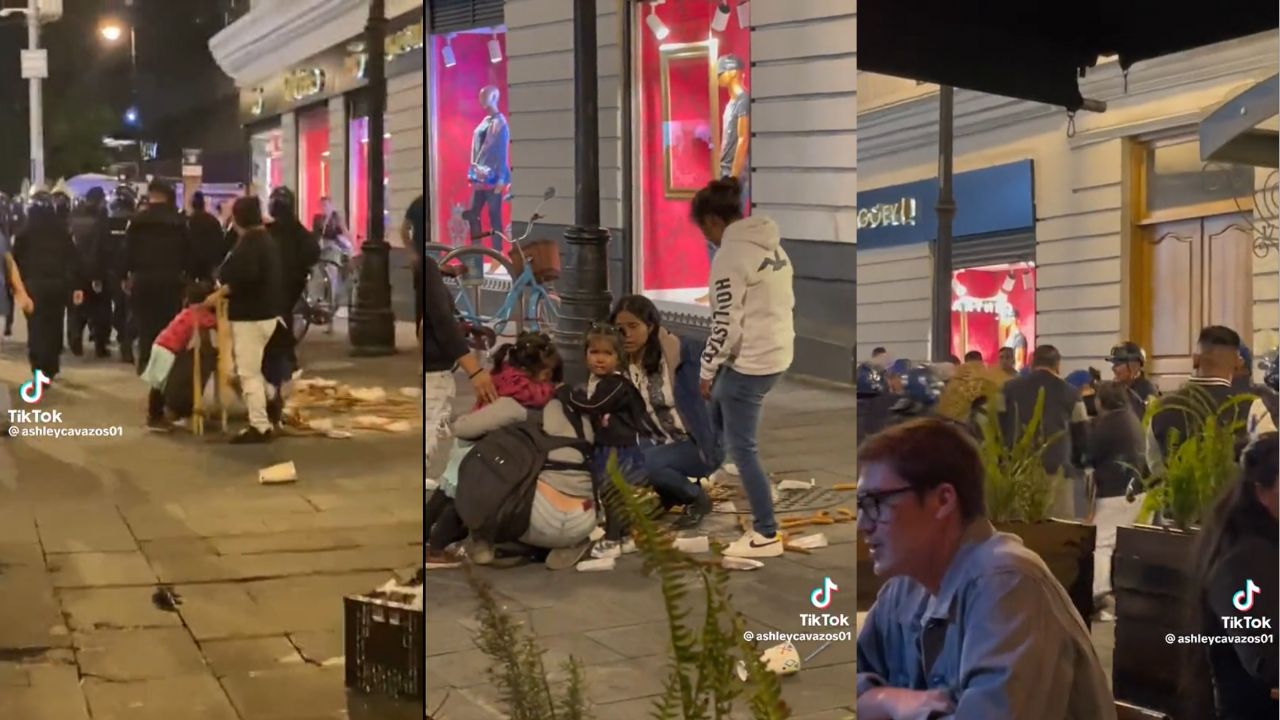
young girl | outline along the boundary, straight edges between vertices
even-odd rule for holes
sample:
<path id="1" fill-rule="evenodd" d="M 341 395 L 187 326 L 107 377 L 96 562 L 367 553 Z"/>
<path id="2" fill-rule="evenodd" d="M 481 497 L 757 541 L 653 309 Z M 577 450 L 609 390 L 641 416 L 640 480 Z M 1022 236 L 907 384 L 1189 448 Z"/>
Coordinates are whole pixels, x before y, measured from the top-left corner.
<path id="1" fill-rule="evenodd" d="M 608 474 L 608 465 L 611 458 L 616 457 L 619 469 L 630 485 L 644 485 L 644 456 L 640 446 L 641 439 L 660 433 L 648 415 L 643 397 L 621 370 L 624 351 L 622 333 L 612 325 L 597 323 L 588 331 L 585 340 L 586 364 L 590 375 L 586 386 L 575 389 L 570 396 L 570 403 L 591 422 L 595 441 L 595 451 L 592 458 L 593 480 L 606 511 L 605 538 L 592 549 L 593 557 L 616 557 L 633 547 L 624 541 L 627 526 L 622 520 L 620 503 Z"/>
<path id="2" fill-rule="evenodd" d="M 499 398 L 511 398 L 528 410 L 542 410 L 554 396 L 556 387 L 563 382 L 562 361 L 550 337 L 540 333 L 522 333 L 513 344 L 501 346 L 494 355 L 494 365 L 491 374 L 494 388 Z M 465 537 L 466 533 L 453 505 L 458 479 L 456 469 L 459 460 L 467 450 L 458 445 L 451 454 L 454 459 L 442 478 L 442 483 L 429 498 L 424 511 L 424 528 L 429 540 L 425 564 L 428 569 L 455 567 L 460 564 L 459 559 L 444 551 L 447 546 Z M 478 399 L 474 409 L 479 410 L 483 402 Z"/>
<path id="3" fill-rule="evenodd" d="M 165 432 L 172 430 L 172 426 L 165 416 L 165 388 L 178 356 L 188 350 L 194 332 L 215 328 L 217 324 L 216 313 L 202 303 L 213 291 L 207 282 L 193 282 L 187 287 L 185 307 L 157 337 L 153 345 L 149 361 L 141 377 L 151 387 L 148 399 L 147 426 L 150 431 Z"/>

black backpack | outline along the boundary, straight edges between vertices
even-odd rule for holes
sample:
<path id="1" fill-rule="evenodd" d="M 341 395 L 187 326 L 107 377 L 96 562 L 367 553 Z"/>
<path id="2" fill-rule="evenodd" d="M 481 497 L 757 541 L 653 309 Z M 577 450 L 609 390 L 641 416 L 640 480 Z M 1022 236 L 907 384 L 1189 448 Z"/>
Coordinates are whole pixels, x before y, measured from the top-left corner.
<path id="1" fill-rule="evenodd" d="M 592 444 L 585 441 L 581 417 L 567 404 L 561 403 L 575 431 L 577 438 L 562 438 L 549 435 L 542 429 L 542 412 L 532 411 L 524 422 L 500 428 L 485 435 L 468 451 L 459 466 L 455 506 L 460 517 L 472 536 L 495 543 L 516 541 L 527 531 L 538 477 L 544 469 L 587 471 Z M 551 461 L 548 454 L 563 447 L 581 451 L 583 462 L 570 464 Z"/>

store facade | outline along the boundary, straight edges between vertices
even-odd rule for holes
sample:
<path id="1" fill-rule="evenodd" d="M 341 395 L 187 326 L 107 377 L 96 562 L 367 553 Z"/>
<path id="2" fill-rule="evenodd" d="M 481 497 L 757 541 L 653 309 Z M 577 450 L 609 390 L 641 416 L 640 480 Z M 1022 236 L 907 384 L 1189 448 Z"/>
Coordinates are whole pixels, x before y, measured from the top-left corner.
<path id="1" fill-rule="evenodd" d="M 1277 39 L 1272 32 L 1141 63 L 1125 74 L 1105 60 L 1081 81 L 1082 95 L 1108 103 L 1107 112 L 1068 117 L 1061 108 L 957 90 L 955 114 L 955 166 L 958 190 L 972 172 L 1029 161 L 1034 223 L 1024 260 L 1033 270 L 1033 334 L 1020 327 L 1029 344 L 1052 343 L 1064 354 L 1064 370 L 1106 366 L 1102 359 L 1115 342 L 1130 338 L 1146 346 L 1152 370 L 1173 383 L 1190 372 L 1192 344 L 1201 325 L 1216 323 L 1231 325 L 1255 348 L 1269 349 L 1277 343 L 1277 256 L 1274 248 L 1255 241 L 1261 213 L 1274 204 L 1276 175 L 1249 167 L 1201 162 L 1197 132 L 1205 114 L 1242 89 L 1277 73 Z M 937 87 L 865 73 L 859 77 L 859 166 L 861 187 L 890 188 L 937 176 Z M 925 358 L 929 348 L 931 265 L 928 242 L 876 245 L 873 230 L 859 230 L 858 346 L 861 356 L 882 345 L 899 357 Z M 979 183 L 978 196 L 957 197 L 957 237 L 971 208 L 991 217 L 1007 209 L 1007 199 L 992 207 L 1001 185 L 991 177 Z M 953 311 L 983 308 L 995 279 L 962 278 L 953 285 Z M 934 217 L 936 185 L 914 205 L 917 218 Z M 956 240 L 957 268 L 963 267 L 968 238 Z M 873 198 L 859 195 L 860 218 Z M 961 303 L 957 285 L 973 299 Z M 891 203 L 895 191 L 873 202 Z"/>
<path id="2" fill-rule="evenodd" d="M 708 330 L 711 316 L 705 297 L 711 250 L 687 217 L 691 194 L 713 177 L 733 174 L 748 188 L 747 212 L 777 219 L 796 270 L 797 372 L 848 382 L 854 334 L 856 147 L 855 57 L 849 40 L 856 35 L 855 0 L 828 0 L 820 3 L 619 1 L 597 3 L 602 225 L 610 231 L 609 286 L 614 297 L 638 291 L 655 300 L 671 329 L 696 336 Z M 472 151 L 485 113 L 476 103 L 479 82 L 503 89 L 497 108 L 509 130 L 510 183 L 498 222 L 512 225 L 517 235 L 549 186 L 558 193 L 543 209 L 546 218 L 530 237 L 560 238 L 575 220 L 572 3 L 554 0 L 505 3 L 501 20 L 465 30 L 432 27 L 428 68 L 433 144 L 441 157 L 432 161 L 433 241 L 456 245 L 476 221 L 486 231 L 492 223 L 490 206 L 459 180 L 461 164 L 443 157 L 450 148 Z M 486 60 L 494 40 L 504 61 L 469 72 L 462 53 Z M 437 129 L 442 106 L 467 116 L 455 128 Z M 484 286 L 495 296 L 510 287 L 499 272 L 491 272 Z M 446 76 L 457 69 L 475 77 L 458 90 Z"/>

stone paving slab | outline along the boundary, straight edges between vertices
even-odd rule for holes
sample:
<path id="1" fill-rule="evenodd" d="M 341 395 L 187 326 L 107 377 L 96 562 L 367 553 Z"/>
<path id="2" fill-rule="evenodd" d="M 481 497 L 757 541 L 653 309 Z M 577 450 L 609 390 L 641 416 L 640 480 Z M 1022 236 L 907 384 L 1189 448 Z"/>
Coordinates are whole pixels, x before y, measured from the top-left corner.
<path id="1" fill-rule="evenodd" d="M 282 636 L 251 638 L 237 638 L 222 640 L 208 640 L 201 643 L 201 650 L 208 663 L 218 677 L 233 675 L 243 675 L 302 664 L 303 660 L 288 637 Z"/>
<path id="2" fill-rule="evenodd" d="M 65 589 L 57 592 L 64 612 L 72 628 L 78 631 L 87 631 L 97 629 L 118 629 L 172 627 L 181 626 L 183 619 L 176 613 L 166 612 L 156 608 L 152 602 L 154 587 L 139 587 L 79 589 Z"/>
<path id="3" fill-rule="evenodd" d="M 219 683 L 209 675 L 195 675 L 122 683 L 89 678 L 84 681 L 83 691 L 92 713 L 93 720 L 173 720 L 178 717 L 187 720 L 241 720 Z"/>
<path id="4" fill-rule="evenodd" d="M 321 668 L 304 666 L 296 668 L 280 669 L 242 675 L 230 675 L 223 678 L 222 683 L 243 720 L 344 720 L 347 716 L 347 699 L 342 668 Z"/>
<path id="5" fill-rule="evenodd" d="M 137 550 L 137 543 L 129 528 L 118 514 L 99 511 L 77 512 L 40 512 L 37 517 L 38 528 L 42 546 L 47 553 L 124 552 Z"/>
<path id="6" fill-rule="evenodd" d="M 77 633 L 74 638 L 79 666 L 84 675 L 110 681 L 134 681 L 207 674 L 207 667 L 200 649 L 184 627 L 122 630 L 106 630 Z"/>
<path id="7" fill-rule="evenodd" d="M 60 588 L 100 587 L 156 584 L 157 578 L 146 559 L 139 551 L 118 553 L 106 553 L 94 552 L 52 555 L 47 556 L 48 566 L 53 578 L 54 586 Z"/>
<path id="8" fill-rule="evenodd" d="M 90 720 L 88 709 L 80 688 L 80 680 L 73 664 L 32 669 L 29 674 L 29 683 L 25 686 L 0 688 L 0 717 L 27 720 Z"/>

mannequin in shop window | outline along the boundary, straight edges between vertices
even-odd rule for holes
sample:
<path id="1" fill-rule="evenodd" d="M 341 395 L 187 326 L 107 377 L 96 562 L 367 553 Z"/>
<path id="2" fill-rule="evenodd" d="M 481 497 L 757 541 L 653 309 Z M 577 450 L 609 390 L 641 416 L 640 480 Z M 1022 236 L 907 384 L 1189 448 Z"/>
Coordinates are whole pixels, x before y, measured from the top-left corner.
<path id="1" fill-rule="evenodd" d="M 510 135 L 507 120 L 499 110 L 500 90 L 494 86 L 486 86 L 479 91 L 479 103 L 487 115 L 474 129 L 469 177 L 473 192 L 470 210 L 465 215 L 473 238 L 482 232 L 480 219 L 481 211 L 487 209 L 490 231 L 503 232 L 503 205 L 512 179 L 509 164 L 509 147 Z M 491 246 L 499 252 L 503 251 L 501 237 L 491 236 Z"/>
<path id="2" fill-rule="evenodd" d="M 749 158 L 751 137 L 750 132 L 750 99 L 744 80 L 745 63 L 737 56 L 731 54 L 720 57 L 716 64 L 716 70 L 719 86 L 728 92 L 729 99 L 723 113 L 721 142 L 720 173 L 722 178 L 736 178 L 742 188 L 742 213 L 744 217 L 749 214 L 750 194 L 749 176 L 750 172 Z M 707 304 L 710 298 L 709 294 L 698 298 L 697 303 Z M 708 244 L 709 258 L 714 258 L 716 247 Z"/>

